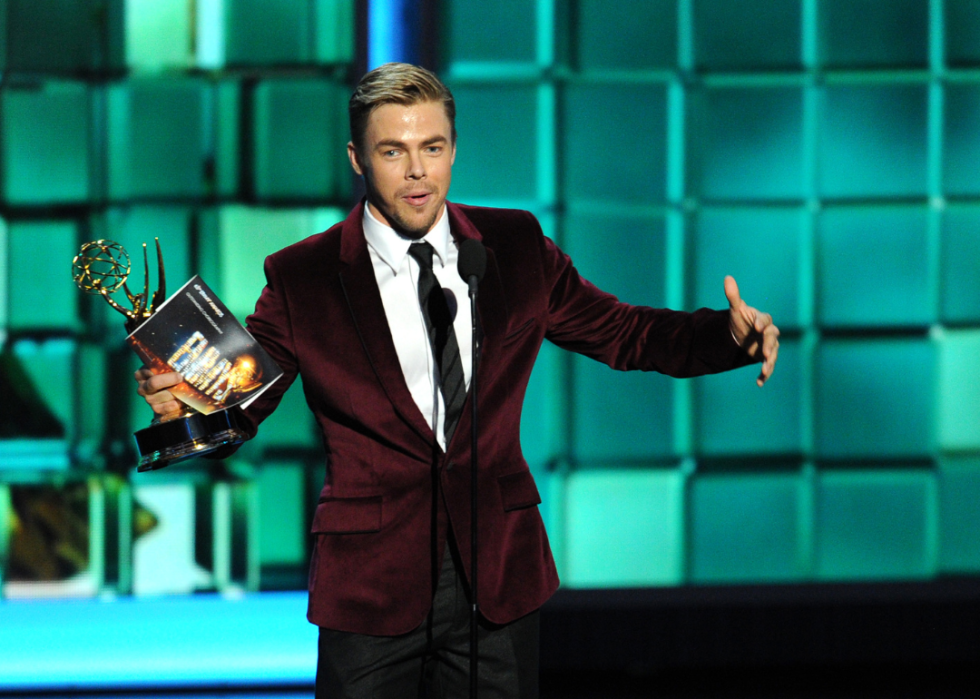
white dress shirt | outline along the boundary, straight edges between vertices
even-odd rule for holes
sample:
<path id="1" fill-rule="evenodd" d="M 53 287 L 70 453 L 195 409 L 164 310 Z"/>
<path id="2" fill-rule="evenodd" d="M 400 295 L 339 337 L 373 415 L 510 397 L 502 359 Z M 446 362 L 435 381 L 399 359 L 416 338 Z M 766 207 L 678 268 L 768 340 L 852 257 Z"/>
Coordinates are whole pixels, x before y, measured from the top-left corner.
<path id="1" fill-rule="evenodd" d="M 439 386 L 438 371 L 418 297 L 419 264 L 407 251 L 413 240 L 403 236 L 376 218 L 365 204 L 363 220 L 363 229 L 384 307 L 387 321 L 406 383 L 417 406 L 433 431 L 441 447 L 445 450 L 444 419 L 444 400 Z M 451 236 L 448 214 L 444 205 L 438 221 L 423 239 L 434 248 L 433 271 L 439 283 L 446 291 L 451 313 L 455 309 L 454 325 L 467 390 L 471 379 L 472 331 L 468 287 L 457 271 L 458 249 Z"/>

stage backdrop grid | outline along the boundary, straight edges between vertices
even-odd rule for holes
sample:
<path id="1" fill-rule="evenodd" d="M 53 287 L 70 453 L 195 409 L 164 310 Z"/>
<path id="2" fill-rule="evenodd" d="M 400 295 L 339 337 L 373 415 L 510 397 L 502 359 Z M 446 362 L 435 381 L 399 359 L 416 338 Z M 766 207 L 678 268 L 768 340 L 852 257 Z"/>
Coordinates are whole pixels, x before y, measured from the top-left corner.
<path id="1" fill-rule="evenodd" d="M 703 0 L 607 3 L 525 0 L 508 3 L 508 20 L 520 19 L 520 36 L 499 29 L 498 9 L 476 0 L 450 0 L 445 10 L 444 73 L 453 87 L 467 128 L 504 145 L 495 132 L 502 119 L 538 141 L 512 157 L 512 188 L 502 194 L 500 180 L 480 190 L 484 161 L 467 158 L 465 130 L 455 171 L 468 199 L 491 205 L 510 205 L 536 191 L 535 211 L 554 213 L 553 237 L 571 254 L 583 275 L 633 303 L 725 307 L 722 278 L 733 273 L 748 301 L 773 312 L 783 332 L 779 370 L 764 391 L 753 386 L 753 369 L 677 383 L 657 376 L 616 375 L 588 359 L 559 357 L 538 367 L 549 385 L 564 385 L 549 402 L 566 423 L 555 432 L 537 429 L 541 406 L 524 412 L 525 449 L 548 494 L 544 509 L 567 586 L 664 584 L 676 573 L 691 583 L 916 579 L 980 570 L 964 543 L 980 531 L 954 492 L 980 477 L 974 455 L 980 447 L 972 382 L 980 292 L 976 282 L 980 173 L 975 167 L 980 106 L 976 68 L 980 7 L 966 2 L 805 0 L 776 3 Z M 586 516 L 595 524 L 615 519 L 622 541 L 595 532 L 583 541 Z M 518 101 L 484 109 L 495 97 L 516 91 L 539 96 L 522 111 Z M 624 495 L 581 502 L 591 478 Z M 664 563 L 658 579 L 645 566 L 679 549 L 684 562 Z M 670 521 L 636 519 L 644 501 Z M 521 170 L 534 164 L 537 180 L 533 190 Z M 615 552 L 626 547 L 635 562 L 626 566 Z M 479 51 L 466 39 L 480 26 Z M 496 61 L 490 54 L 488 34 L 497 39 Z"/>
<path id="2" fill-rule="evenodd" d="M 452 198 L 468 203 L 529 208 L 590 279 L 630 302 L 690 309 L 725 306 L 722 277 L 734 273 L 748 301 L 773 312 L 784 333 L 779 371 L 764 391 L 754 387 L 755 369 L 688 381 L 613 371 L 546 345 L 529 386 L 522 426 L 523 446 L 544 494 L 543 510 L 565 586 L 586 587 L 925 578 L 980 572 L 980 521 L 970 505 L 980 488 L 980 405 L 974 395 L 980 327 L 980 171 L 975 166 L 980 149 L 980 6 L 964 0 L 845 1 L 601 0 L 444 0 L 438 69 L 457 94 L 459 139 Z M 0 582 L 5 595 L 23 594 L 25 571 L 11 567 L 11 511 L 23 516 L 26 500 L 63 508 L 85 532 L 56 585 L 36 587 L 37 595 L 143 591 L 155 536 L 192 531 L 174 565 L 172 590 L 304 587 L 310 512 L 324 472 L 319 437 L 297 384 L 254 442 L 224 465 L 190 464 L 167 474 L 134 475 L 130 432 L 148 424 L 149 414 L 130 389 L 136 361 L 124 344 L 120 317 L 97 298 L 82 297 L 68 278 L 69 261 L 81 242 L 102 237 L 121 241 L 141 269 L 141 243 L 161 237 L 171 291 L 198 272 L 243 319 L 262 288 L 265 255 L 341 220 L 352 203 L 353 183 L 346 160 L 345 104 L 354 76 L 355 0 L 205 0 L 151 8 L 141 0 L 85 2 L 9 0 L 0 23 L 0 369 L 20 401 L 0 430 Z"/>

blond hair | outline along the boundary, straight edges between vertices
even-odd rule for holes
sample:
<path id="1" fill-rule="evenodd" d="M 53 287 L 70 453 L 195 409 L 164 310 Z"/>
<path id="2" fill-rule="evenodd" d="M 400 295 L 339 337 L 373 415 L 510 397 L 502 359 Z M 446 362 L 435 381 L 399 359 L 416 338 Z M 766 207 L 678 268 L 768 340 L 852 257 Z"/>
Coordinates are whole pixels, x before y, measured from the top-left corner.
<path id="1" fill-rule="evenodd" d="M 413 105 L 430 101 L 442 103 L 450 124 L 453 143 L 456 139 L 455 116 L 455 102 L 451 92 L 434 73 L 418 66 L 402 63 L 386 63 L 365 74 L 357 86 L 349 101 L 349 116 L 351 139 L 356 149 L 361 151 L 370 115 L 377 107 L 386 104 Z"/>

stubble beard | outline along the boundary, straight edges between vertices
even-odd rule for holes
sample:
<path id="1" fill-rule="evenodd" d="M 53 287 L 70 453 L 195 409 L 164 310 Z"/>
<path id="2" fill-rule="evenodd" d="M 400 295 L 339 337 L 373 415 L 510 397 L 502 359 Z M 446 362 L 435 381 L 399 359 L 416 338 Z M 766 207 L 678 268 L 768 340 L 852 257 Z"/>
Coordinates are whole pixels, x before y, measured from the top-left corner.
<path id="1" fill-rule="evenodd" d="M 386 216 L 393 225 L 394 229 L 403 236 L 416 240 L 422 239 L 431 229 L 436 222 L 441 208 L 436 208 L 433 213 L 426 217 L 422 223 L 415 221 L 409 221 L 396 210 L 389 212 L 385 212 Z"/>
<path id="2" fill-rule="evenodd" d="M 413 240 L 420 240 L 428 233 L 436 222 L 443 207 L 444 200 L 420 223 L 418 219 L 410 219 L 402 214 L 394 204 L 390 209 L 386 206 L 379 206 L 377 202 L 384 202 L 384 199 L 371 184 L 368 178 L 365 179 L 368 201 L 379 214 L 400 234 Z"/>

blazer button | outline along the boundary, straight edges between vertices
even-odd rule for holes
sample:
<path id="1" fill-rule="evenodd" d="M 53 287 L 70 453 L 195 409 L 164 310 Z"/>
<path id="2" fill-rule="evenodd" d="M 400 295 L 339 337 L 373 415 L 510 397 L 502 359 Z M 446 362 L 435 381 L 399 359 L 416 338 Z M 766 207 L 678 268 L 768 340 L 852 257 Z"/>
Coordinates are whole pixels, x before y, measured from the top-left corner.
<path id="1" fill-rule="evenodd" d="M 453 470 L 455 466 L 454 462 L 450 461 L 449 461 L 445 467 L 446 471 L 451 471 Z"/>

